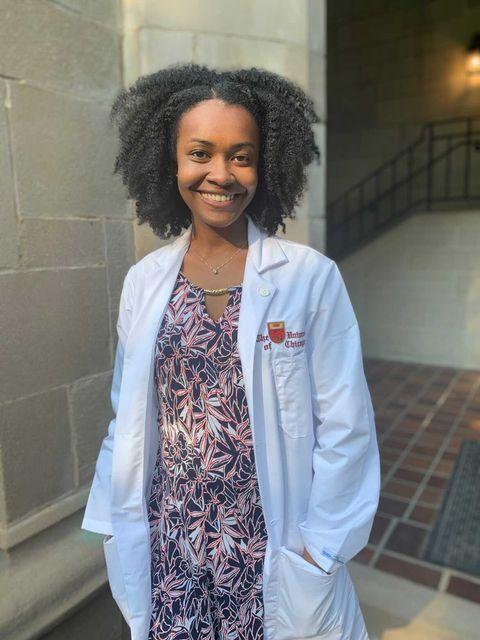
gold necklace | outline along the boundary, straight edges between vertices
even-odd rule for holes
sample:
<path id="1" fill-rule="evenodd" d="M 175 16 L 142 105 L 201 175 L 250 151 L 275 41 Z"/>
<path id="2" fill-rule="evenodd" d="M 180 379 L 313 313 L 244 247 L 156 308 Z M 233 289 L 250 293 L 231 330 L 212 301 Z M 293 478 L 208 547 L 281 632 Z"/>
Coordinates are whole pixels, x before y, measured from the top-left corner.
<path id="1" fill-rule="evenodd" d="M 204 263 L 210 268 L 212 272 L 216 275 L 218 274 L 220 269 L 233 259 L 234 256 L 240 251 L 247 247 L 240 247 L 234 252 L 230 258 L 220 265 L 216 267 L 212 267 L 203 257 L 191 247 L 191 240 L 190 238 L 189 249 L 192 251 L 197 254 Z"/>
<path id="2" fill-rule="evenodd" d="M 212 267 L 198 252 L 194 251 L 191 245 L 191 240 L 190 238 L 189 246 L 187 250 L 189 249 L 198 255 L 202 260 L 212 271 L 216 276 L 220 269 L 233 259 L 234 256 L 245 247 L 241 247 L 236 251 L 233 254 L 229 259 L 222 264 L 217 267 Z M 209 289 L 200 287 L 206 293 L 212 295 L 222 295 L 228 292 L 231 287 L 227 287 L 216 289 Z M 239 286 L 238 284 L 233 286 Z"/>
<path id="3" fill-rule="evenodd" d="M 221 295 L 227 293 L 230 288 L 231 287 L 224 287 L 226 288 L 216 289 L 209 289 L 203 288 L 203 291 L 208 294 L 215 295 Z M 238 286 L 240 285 L 235 285 Z"/>

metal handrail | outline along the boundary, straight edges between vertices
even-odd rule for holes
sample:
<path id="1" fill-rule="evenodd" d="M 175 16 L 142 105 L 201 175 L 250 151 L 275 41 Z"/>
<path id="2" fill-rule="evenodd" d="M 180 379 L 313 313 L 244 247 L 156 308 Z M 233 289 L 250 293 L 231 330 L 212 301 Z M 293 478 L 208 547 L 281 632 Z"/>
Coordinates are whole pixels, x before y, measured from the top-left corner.
<path id="1" fill-rule="evenodd" d="M 473 163 L 472 150 L 480 152 L 480 116 L 465 118 L 452 118 L 447 120 L 430 122 L 423 125 L 419 135 L 410 145 L 398 152 L 374 171 L 368 174 L 327 205 L 327 254 L 335 259 L 341 258 L 369 242 L 422 207 L 427 211 L 433 211 L 436 205 L 450 205 L 461 203 L 463 207 L 480 203 L 480 154 L 477 163 Z M 439 190 L 438 173 L 442 169 L 443 183 Z M 356 202 L 351 206 L 353 198 Z M 459 189 L 459 175 L 461 184 Z"/>

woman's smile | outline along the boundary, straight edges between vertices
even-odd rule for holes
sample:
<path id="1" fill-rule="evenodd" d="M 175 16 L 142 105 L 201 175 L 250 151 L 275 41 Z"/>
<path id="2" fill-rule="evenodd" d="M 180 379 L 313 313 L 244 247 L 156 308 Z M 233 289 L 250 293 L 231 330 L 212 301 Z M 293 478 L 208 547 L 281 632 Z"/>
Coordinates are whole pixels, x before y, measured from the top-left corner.
<path id="1" fill-rule="evenodd" d="M 197 191 L 203 201 L 212 206 L 216 208 L 227 208 L 240 198 L 243 194 L 240 193 L 224 195 L 226 194 L 217 194 L 209 192 Z"/>

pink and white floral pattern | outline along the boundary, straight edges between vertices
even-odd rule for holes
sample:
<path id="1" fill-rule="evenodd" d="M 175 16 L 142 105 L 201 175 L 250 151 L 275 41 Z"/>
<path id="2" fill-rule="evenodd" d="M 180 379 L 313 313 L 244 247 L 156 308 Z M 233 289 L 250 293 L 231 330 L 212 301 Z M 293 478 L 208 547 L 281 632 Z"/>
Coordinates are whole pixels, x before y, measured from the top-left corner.
<path id="1" fill-rule="evenodd" d="M 226 309 L 219 319 L 213 320 L 207 312 L 203 290 L 189 281 L 180 270 L 158 334 L 155 347 L 155 381 L 160 407 L 158 420 L 160 440 L 148 509 L 151 537 L 152 563 L 152 613 L 149 640 L 263 640 L 263 567 L 267 538 L 267 533 L 257 480 L 252 439 L 240 360 L 237 348 L 237 331 L 242 289 L 242 285 L 230 287 Z"/>

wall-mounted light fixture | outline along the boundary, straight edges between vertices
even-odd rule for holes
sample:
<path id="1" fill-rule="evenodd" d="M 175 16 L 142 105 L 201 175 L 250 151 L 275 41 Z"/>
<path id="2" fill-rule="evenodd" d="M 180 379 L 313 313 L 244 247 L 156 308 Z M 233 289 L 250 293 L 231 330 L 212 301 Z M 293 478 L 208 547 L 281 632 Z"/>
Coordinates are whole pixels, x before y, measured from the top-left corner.
<path id="1" fill-rule="evenodd" d="M 480 76 L 480 32 L 476 32 L 472 37 L 472 39 L 467 51 L 466 70 L 468 75 L 473 76 Z"/>

